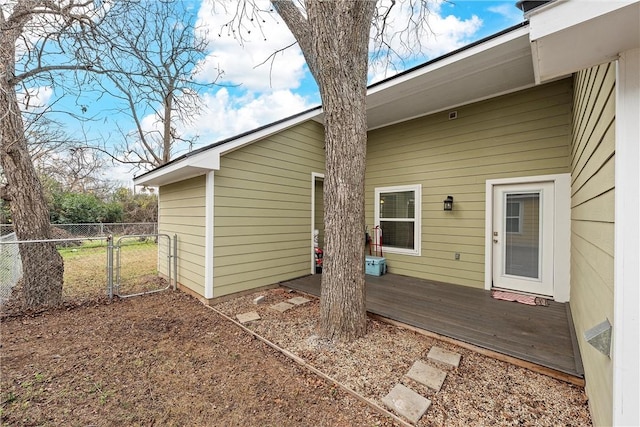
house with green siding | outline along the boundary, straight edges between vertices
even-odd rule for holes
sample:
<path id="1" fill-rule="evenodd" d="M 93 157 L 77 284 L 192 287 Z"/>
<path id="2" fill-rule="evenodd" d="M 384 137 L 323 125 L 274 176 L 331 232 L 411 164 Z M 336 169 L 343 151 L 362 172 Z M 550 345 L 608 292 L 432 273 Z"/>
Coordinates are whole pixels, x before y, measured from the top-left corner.
<path id="1" fill-rule="evenodd" d="M 550 1 L 525 13 L 526 22 L 368 87 L 368 131 L 366 186 L 366 221 L 369 228 L 381 226 L 386 260 L 391 273 L 488 290 L 499 288 L 569 302 L 585 372 L 585 386 L 595 425 L 639 425 L 639 322 L 640 76 L 640 1 L 588 2 Z M 178 280 L 180 288 L 208 301 L 315 273 L 314 229 L 322 246 L 322 186 L 324 174 L 324 138 L 321 106 L 191 152 L 135 178 L 135 184 L 159 187 L 159 232 L 178 236 Z M 607 345 L 594 346 L 588 338 L 594 330 L 599 330 Z M 453 197 L 453 210 L 443 210 L 443 199 Z"/>

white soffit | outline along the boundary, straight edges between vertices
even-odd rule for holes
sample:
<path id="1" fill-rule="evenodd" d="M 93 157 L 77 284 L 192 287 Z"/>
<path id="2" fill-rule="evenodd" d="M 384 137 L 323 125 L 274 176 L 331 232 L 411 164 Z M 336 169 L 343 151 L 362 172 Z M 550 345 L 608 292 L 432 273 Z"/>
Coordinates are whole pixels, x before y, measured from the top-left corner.
<path id="1" fill-rule="evenodd" d="M 624 51 L 640 47 L 640 0 L 581 1 L 570 0 L 553 2 L 532 11 L 529 16 L 533 60 L 536 77 L 536 82 L 540 83 L 570 74 L 574 72 L 617 59 L 618 54 Z"/>
<path id="2" fill-rule="evenodd" d="M 407 74 L 373 86 L 369 89 L 367 99 L 368 123 L 370 130 L 466 104 L 522 89 L 534 85 L 534 78 L 528 27 L 524 26 L 419 68 Z"/>
<path id="3" fill-rule="evenodd" d="M 140 176 L 134 178 L 134 184 L 140 186 L 157 187 L 184 180 L 205 174 L 209 171 L 219 169 L 219 157 L 217 153 L 204 152 L 191 156 L 188 155 L 173 162 L 165 166 L 151 171 Z"/>

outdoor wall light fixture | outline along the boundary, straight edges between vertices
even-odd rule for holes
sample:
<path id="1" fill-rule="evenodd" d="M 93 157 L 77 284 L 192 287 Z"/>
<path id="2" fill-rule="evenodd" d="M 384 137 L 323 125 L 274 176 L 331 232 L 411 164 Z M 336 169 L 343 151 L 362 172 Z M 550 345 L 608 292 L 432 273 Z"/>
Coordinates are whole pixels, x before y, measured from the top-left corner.
<path id="1" fill-rule="evenodd" d="M 449 195 L 444 201 L 444 210 L 447 211 L 452 211 L 453 209 L 453 197 Z"/>

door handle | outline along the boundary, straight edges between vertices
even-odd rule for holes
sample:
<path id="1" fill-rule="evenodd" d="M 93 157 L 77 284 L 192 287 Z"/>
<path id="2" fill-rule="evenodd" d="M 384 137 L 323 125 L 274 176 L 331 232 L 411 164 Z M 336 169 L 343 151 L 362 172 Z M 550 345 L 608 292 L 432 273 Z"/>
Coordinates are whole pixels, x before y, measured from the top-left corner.
<path id="1" fill-rule="evenodd" d="M 497 239 L 493 239 L 493 241 L 496 245 L 498 242 L 498 240 Z"/>

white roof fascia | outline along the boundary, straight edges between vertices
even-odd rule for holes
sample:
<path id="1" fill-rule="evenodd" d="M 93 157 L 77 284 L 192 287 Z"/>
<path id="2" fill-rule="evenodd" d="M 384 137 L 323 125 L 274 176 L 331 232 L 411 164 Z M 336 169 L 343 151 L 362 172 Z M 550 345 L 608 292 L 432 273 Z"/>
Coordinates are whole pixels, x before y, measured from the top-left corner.
<path id="1" fill-rule="evenodd" d="M 142 186 L 157 186 L 164 185 L 206 174 L 207 172 L 220 169 L 220 156 L 261 139 L 308 120 L 318 120 L 322 114 L 322 109 L 315 109 L 309 112 L 276 123 L 272 126 L 267 126 L 254 132 L 250 132 L 230 141 L 186 156 L 168 165 L 134 178 L 134 184 Z"/>
<path id="2" fill-rule="evenodd" d="M 212 147 L 210 151 L 217 152 L 221 156 L 225 154 L 236 150 L 244 146 L 252 143 L 256 141 L 270 136 L 309 120 L 313 120 L 320 121 L 320 117 L 322 116 L 322 109 L 315 109 L 309 112 L 275 123 L 274 125 L 265 127 L 254 132 L 249 133 L 234 140 L 220 145 L 216 147 Z"/>
<path id="3" fill-rule="evenodd" d="M 530 36 L 533 41 L 551 34 L 557 33 L 585 22 L 638 2 L 638 0 L 612 0 L 602 1 L 558 0 L 547 4 L 542 7 L 536 8 L 530 11 L 527 15 L 530 22 Z"/>
<path id="4" fill-rule="evenodd" d="M 640 0 L 583 1 L 577 0 L 558 0 L 532 10 L 527 15 L 530 25 L 530 34 L 532 53 L 536 83 L 541 83 L 569 75 L 577 71 L 616 60 L 620 52 L 636 48 L 640 45 Z"/>

